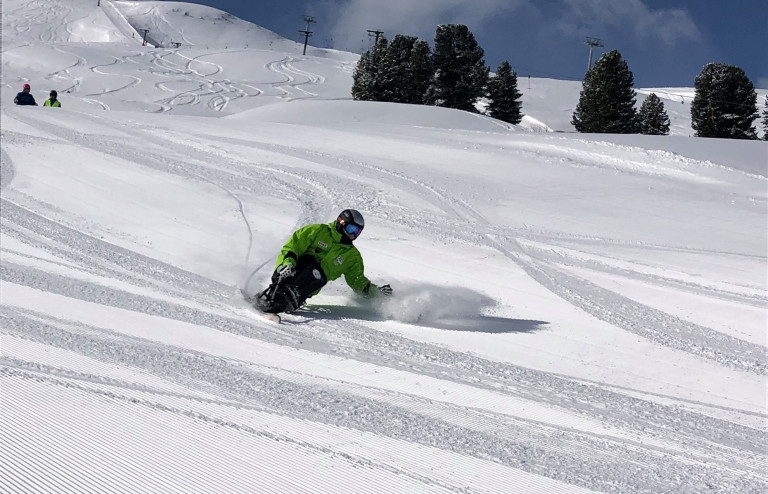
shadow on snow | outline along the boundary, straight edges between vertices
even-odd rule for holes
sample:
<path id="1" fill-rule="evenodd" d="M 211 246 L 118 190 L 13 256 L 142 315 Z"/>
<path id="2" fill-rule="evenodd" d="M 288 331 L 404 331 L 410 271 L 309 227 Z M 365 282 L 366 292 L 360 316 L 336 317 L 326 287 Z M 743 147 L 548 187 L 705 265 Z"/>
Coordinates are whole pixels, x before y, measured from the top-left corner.
<path id="1" fill-rule="evenodd" d="M 426 320 L 402 321 L 397 318 L 386 317 L 365 307 L 360 307 L 340 305 L 327 305 L 308 305 L 295 313 L 306 316 L 312 319 L 334 320 L 351 319 L 370 321 L 379 321 L 394 320 L 419 326 L 452 331 L 462 331 L 482 333 L 528 333 L 543 329 L 541 328 L 549 322 L 536 320 L 514 319 L 477 314 L 473 316 L 467 316 L 456 318 L 438 318 Z"/>
<path id="2" fill-rule="evenodd" d="M 397 287 L 396 295 L 392 297 L 380 297 L 369 300 L 345 297 L 341 303 L 328 303 L 327 297 L 318 296 L 317 304 L 310 303 L 298 312 L 314 319 L 352 319 L 372 321 L 393 320 L 414 325 L 452 331 L 464 331 L 482 333 L 528 333 L 542 329 L 549 322 L 537 320 L 516 319 L 492 316 L 482 314 L 483 309 L 495 306 L 497 302 L 484 294 L 462 287 L 443 287 L 421 284 L 402 284 Z"/>

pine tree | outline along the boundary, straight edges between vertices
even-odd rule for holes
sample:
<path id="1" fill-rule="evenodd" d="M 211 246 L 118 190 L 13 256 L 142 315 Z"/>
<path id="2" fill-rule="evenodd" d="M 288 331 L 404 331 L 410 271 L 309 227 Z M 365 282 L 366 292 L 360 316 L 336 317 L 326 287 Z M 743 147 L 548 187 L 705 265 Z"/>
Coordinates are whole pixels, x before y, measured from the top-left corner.
<path id="1" fill-rule="evenodd" d="M 353 99 L 358 100 L 369 100 L 369 89 L 372 85 L 373 81 L 371 77 L 372 65 L 372 51 L 369 50 L 362 54 L 356 66 L 353 76 L 353 82 L 351 91 Z"/>
<path id="2" fill-rule="evenodd" d="M 522 95 L 518 90 L 516 73 L 513 72 L 510 65 L 507 61 L 503 61 L 498 67 L 495 77 L 490 79 L 488 85 L 488 96 L 490 101 L 487 110 L 488 114 L 492 117 L 513 124 L 518 124 L 522 120 L 522 116 L 521 110 L 522 104 L 519 100 Z"/>
<path id="3" fill-rule="evenodd" d="M 408 81 L 406 95 L 406 103 L 421 104 L 425 103 L 425 96 L 432 77 L 434 73 L 432 59 L 432 53 L 428 43 L 424 40 L 418 39 L 414 44 L 411 51 L 409 65 L 410 73 L 410 77 Z"/>
<path id="4" fill-rule="evenodd" d="M 768 95 L 767 97 L 766 95 L 765 100 L 763 115 L 763 119 L 762 119 L 764 135 L 764 140 L 768 141 Z"/>
<path id="5" fill-rule="evenodd" d="M 603 55 L 586 74 L 578 103 L 571 122 L 579 132 L 631 134 L 638 132 L 638 121 L 635 107 L 636 95 L 633 89 L 633 75 L 617 49 Z"/>
<path id="6" fill-rule="evenodd" d="M 489 71 L 483 60 L 484 51 L 477 43 L 473 35 L 465 25 L 457 25 L 451 24 L 438 26 L 436 31 L 433 61 L 435 73 L 428 89 L 426 99 L 430 104 L 475 112 L 474 102 L 484 95 Z"/>
<path id="7" fill-rule="evenodd" d="M 640 126 L 640 133 L 647 135 L 668 135 L 670 127 L 670 121 L 663 103 L 655 93 L 651 93 L 642 104 L 638 114 Z"/>
<path id="8" fill-rule="evenodd" d="M 371 101 L 385 101 L 383 93 L 381 67 L 383 61 L 386 55 L 388 48 L 388 40 L 384 37 L 380 37 L 378 41 L 375 45 L 372 52 L 373 68 L 373 82 L 370 90 L 371 96 Z"/>
<path id="9" fill-rule="evenodd" d="M 380 86 L 381 80 L 379 73 L 381 62 L 385 55 L 388 43 L 387 38 L 381 37 L 373 49 L 365 52 L 359 60 L 353 75 L 352 95 L 354 100 L 377 101 L 381 101 L 382 95 L 382 90 Z"/>
<path id="10" fill-rule="evenodd" d="M 411 69 L 410 64 L 412 51 L 417 39 L 416 37 L 401 35 L 397 34 L 388 46 L 379 68 L 378 75 L 378 86 L 381 90 L 381 101 L 404 103 L 409 102 L 410 96 L 408 88 L 411 77 Z"/>
<path id="11" fill-rule="evenodd" d="M 695 80 L 695 95 L 691 106 L 692 128 L 696 131 L 695 135 L 699 137 L 707 137 L 745 139 L 758 139 L 753 123 L 757 116 L 757 97 L 754 86 L 742 69 L 736 66 L 719 63 L 710 63 L 705 66 Z"/>

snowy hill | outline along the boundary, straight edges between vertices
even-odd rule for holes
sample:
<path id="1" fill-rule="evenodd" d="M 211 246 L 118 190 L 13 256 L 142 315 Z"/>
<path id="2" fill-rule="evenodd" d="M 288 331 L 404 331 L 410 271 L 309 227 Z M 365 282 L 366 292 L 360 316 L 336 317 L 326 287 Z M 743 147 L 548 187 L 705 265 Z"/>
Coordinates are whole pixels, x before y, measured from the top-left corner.
<path id="1" fill-rule="evenodd" d="M 768 488 L 766 385 L 768 143 L 689 138 L 690 88 L 647 89 L 663 98 L 673 120 L 676 136 L 588 135 L 567 132 L 581 83 L 521 78 L 528 120 L 515 127 L 482 116 L 439 108 L 350 101 L 349 92 L 356 55 L 315 51 L 304 57 L 289 40 L 205 6 L 172 2 L 3 1 L 0 213 L 0 492 L 93 493 L 338 493 L 765 492 Z M 356 242 L 372 282 L 392 284 L 394 297 L 365 301 L 338 279 L 279 325 L 266 321 L 241 299 L 238 286 L 253 292 L 265 286 L 281 246 L 298 225 L 331 221 L 346 206 L 361 210 L 368 226 Z M 17 107 L 10 102 L 23 82 L 29 82 L 40 104 L 51 87 L 59 90 L 63 108 Z M 144 46 L 130 34 L 148 22 L 159 47 Z M 182 48 L 163 46 L 184 35 Z"/>
<path id="2" fill-rule="evenodd" d="M 3 60 L 2 87 L 9 99 L 26 82 L 31 83 L 33 95 L 44 100 L 51 89 L 56 89 L 67 108 L 84 110 L 94 107 L 102 109 L 208 115 L 230 114 L 271 103 L 303 98 L 348 99 L 350 80 L 358 55 L 331 50 L 310 48 L 306 57 L 301 55 L 304 46 L 281 37 L 270 31 L 210 7 L 178 2 L 125 2 L 104 0 L 98 4 L 89 0 L 56 0 L 32 5 L 16 0 L 6 0 L 3 5 Z M 142 46 L 145 35 L 143 29 L 147 29 L 146 38 L 150 46 Z"/>

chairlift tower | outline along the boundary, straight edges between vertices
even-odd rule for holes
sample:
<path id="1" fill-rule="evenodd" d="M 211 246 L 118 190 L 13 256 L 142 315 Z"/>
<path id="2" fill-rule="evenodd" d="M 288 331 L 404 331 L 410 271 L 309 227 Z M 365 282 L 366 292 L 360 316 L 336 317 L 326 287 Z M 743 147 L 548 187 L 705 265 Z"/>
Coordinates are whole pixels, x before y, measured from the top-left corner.
<path id="1" fill-rule="evenodd" d="M 604 46 L 600 39 L 592 37 L 587 37 L 585 43 L 590 47 L 589 51 L 588 72 L 591 68 L 593 55 L 593 51 L 594 47 L 602 47 Z"/>
<path id="2" fill-rule="evenodd" d="M 306 51 L 308 42 L 308 38 L 314 33 L 309 30 L 311 24 L 316 22 L 313 16 L 305 15 L 303 19 L 306 24 L 305 30 L 299 32 L 305 35 L 305 38 L 303 51 L 303 55 L 306 55 Z"/>
<path id="3" fill-rule="evenodd" d="M 377 46 L 380 38 L 384 33 L 383 31 L 377 30 L 367 30 L 368 36 L 371 37 L 375 37 L 374 44 L 374 46 Z"/>

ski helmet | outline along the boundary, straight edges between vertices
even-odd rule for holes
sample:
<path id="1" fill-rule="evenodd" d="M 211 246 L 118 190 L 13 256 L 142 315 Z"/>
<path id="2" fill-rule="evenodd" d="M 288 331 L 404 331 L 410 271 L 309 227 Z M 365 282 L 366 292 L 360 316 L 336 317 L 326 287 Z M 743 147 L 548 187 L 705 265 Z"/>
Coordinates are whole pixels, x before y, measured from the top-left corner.
<path id="1" fill-rule="evenodd" d="M 339 215 L 335 223 L 335 230 L 351 240 L 356 239 L 362 231 L 365 223 L 362 214 L 356 210 L 352 209 L 344 209 Z"/>

